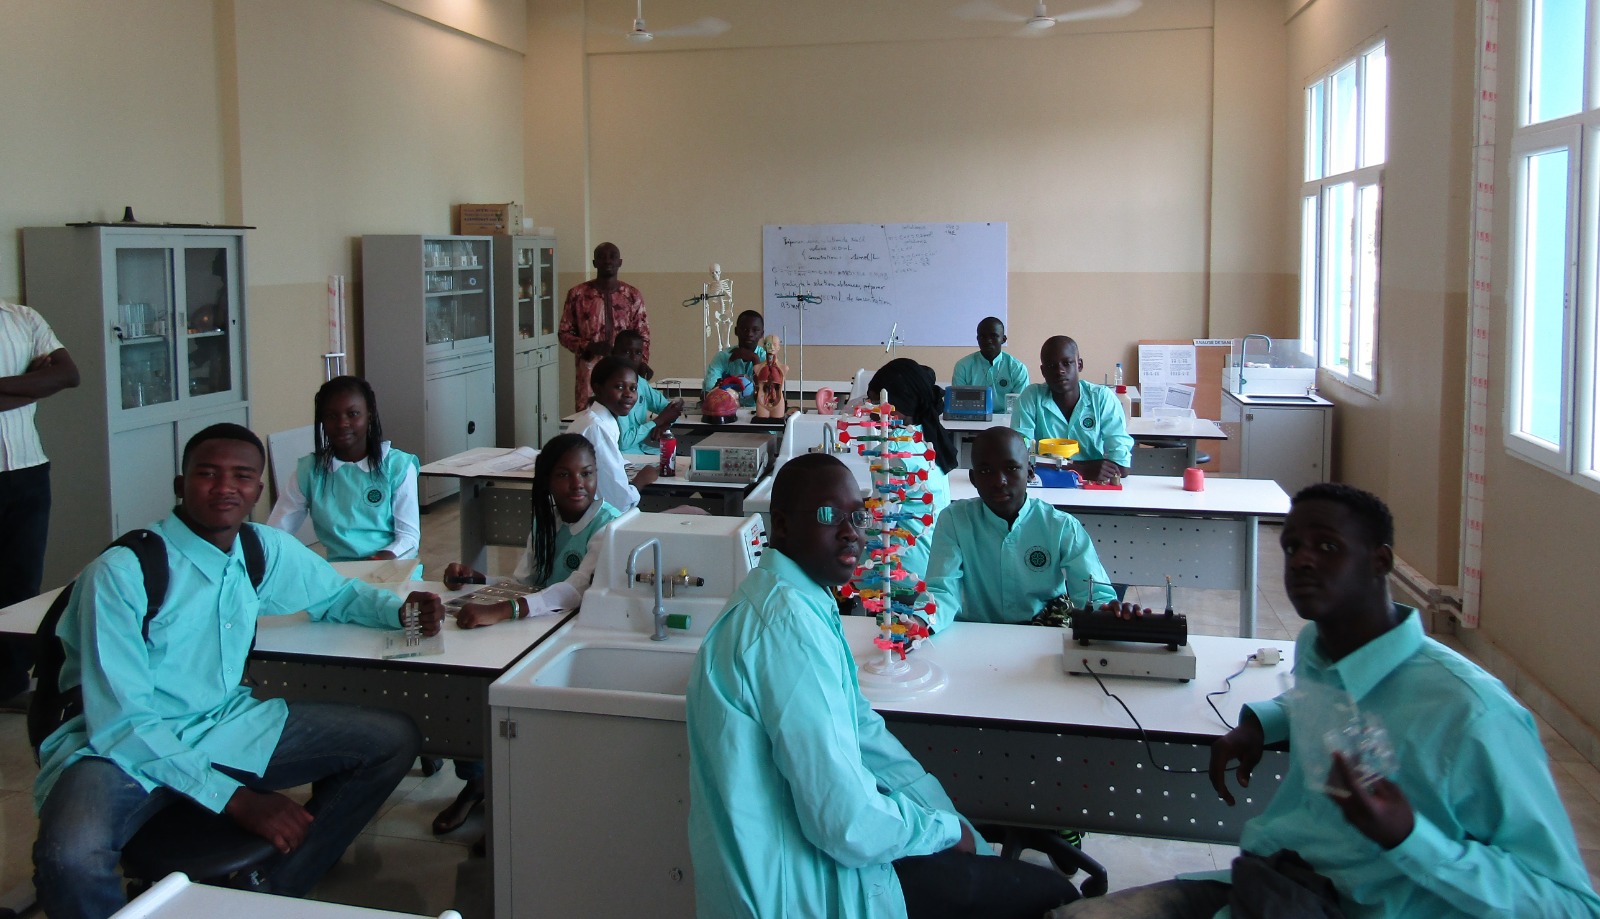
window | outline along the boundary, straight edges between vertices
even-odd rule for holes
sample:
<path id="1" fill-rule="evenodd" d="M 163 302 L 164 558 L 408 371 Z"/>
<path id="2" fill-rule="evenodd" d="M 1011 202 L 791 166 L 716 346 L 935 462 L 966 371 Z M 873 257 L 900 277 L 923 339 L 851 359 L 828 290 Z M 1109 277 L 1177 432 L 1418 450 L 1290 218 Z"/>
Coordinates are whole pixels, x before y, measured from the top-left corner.
<path id="1" fill-rule="evenodd" d="M 1511 268 L 1507 298 L 1510 309 L 1507 345 L 1505 444 L 1511 453 L 1600 490 L 1600 426 L 1597 422 L 1596 292 L 1600 287 L 1600 102 L 1596 97 L 1596 63 L 1583 38 L 1600 0 L 1531 0 L 1522 26 L 1522 79 L 1510 160 Z"/>
<path id="2" fill-rule="evenodd" d="M 1342 63 L 1306 88 L 1305 181 L 1303 188 L 1301 282 L 1301 340 L 1314 345 L 1320 366 L 1361 390 L 1376 392 L 1382 180 L 1386 148 L 1387 73 L 1385 44 L 1377 43 Z"/>

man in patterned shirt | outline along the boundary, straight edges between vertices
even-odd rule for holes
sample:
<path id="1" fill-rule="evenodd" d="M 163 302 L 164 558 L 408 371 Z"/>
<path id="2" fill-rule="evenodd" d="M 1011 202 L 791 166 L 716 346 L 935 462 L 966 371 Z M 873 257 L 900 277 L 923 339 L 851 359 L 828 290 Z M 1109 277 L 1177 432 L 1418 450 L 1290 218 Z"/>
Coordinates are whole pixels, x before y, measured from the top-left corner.
<path id="1" fill-rule="evenodd" d="M 49 465 L 34 424 L 37 401 L 79 384 L 79 372 L 67 351 L 41 316 L 28 307 L 0 300 L 0 608 L 31 598 L 40 590 L 50 509 Z M 26 638 L 0 640 L 0 711 L 26 705 L 26 699 L 17 698 L 27 691 L 31 659 Z"/>
<path id="2" fill-rule="evenodd" d="M 624 329 L 636 330 L 644 340 L 643 360 L 638 367 L 639 376 L 648 380 L 654 374 L 648 364 L 650 349 L 650 332 L 644 300 L 638 289 L 617 279 L 623 259 L 616 244 L 605 241 L 595 248 L 592 261 L 597 277 L 570 288 L 566 298 L 559 327 L 559 342 L 576 356 L 575 410 L 581 412 L 587 408 L 591 395 L 589 377 L 595 362 L 611 353 L 616 333 Z"/>

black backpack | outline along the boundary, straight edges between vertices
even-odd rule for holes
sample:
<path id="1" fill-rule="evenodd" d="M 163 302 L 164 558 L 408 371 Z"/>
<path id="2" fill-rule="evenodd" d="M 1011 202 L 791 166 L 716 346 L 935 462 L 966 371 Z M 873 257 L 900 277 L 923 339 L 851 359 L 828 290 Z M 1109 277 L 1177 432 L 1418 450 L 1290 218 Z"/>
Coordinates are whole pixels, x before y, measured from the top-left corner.
<path id="1" fill-rule="evenodd" d="M 83 711 L 81 685 L 64 689 L 59 686 L 60 673 L 65 662 L 64 647 L 56 632 L 59 620 L 72 595 L 75 581 L 69 583 L 59 592 L 42 619 L 33 637 L 34 673 L 37 683 L 27 714 L 28 736 L 36 755 L 44 740 L 58 728 Z M 105 551 L 118 547 L 130 549 L 139 561 L 146 592 L 146 609 L 142 624 L 142 636 L 148 644 L 150 624 L 159 612 L 167 592 L 169 573 L 164 542 L 159 535 L 149 529 L 136 529 L 123 535 L 109 545 Z M 265 556 L 260 536 L 248 523 L 240 528 L 239 536 L 249 578 L 253 588 L 259 588 L 265 573 Z"/>

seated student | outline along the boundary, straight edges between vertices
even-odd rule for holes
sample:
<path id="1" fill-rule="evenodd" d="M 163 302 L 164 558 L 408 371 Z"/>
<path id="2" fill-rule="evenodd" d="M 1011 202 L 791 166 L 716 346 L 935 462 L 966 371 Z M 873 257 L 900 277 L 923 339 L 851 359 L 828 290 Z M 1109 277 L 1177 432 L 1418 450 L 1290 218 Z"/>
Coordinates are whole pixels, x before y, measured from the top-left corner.
<path id="1" fill-rule="evenodd" d="M 660 450 L 659 440 L 661 433 L 680 417 L 684 406 L 683 399 L 669 400 L 641 376 L 637 376 L 637 402 L 626 417 L 619 419 L 619 450 L 625 454 L 658 454 Z M 614 338 L 612 355 L 634 369 L 637 375 L 643 359 L 644 343 L 643 336 L 632 330 L 620 330 Z"/>
<path id="2" fill-rule="evenodd" d="M 1081 449 L 1070 467 L 1091 481 L 1108 482 L 1115 476 L 1126 475 L 1131 465 L 1133 440 L 1126 432 L 1126 419 L 1112 389 L 1079 379 L 1083 364 L 1076 341 L 1066 336 L 1052 336 L 1041 347 L 1040 368 L 1044 382 L 1031 385 L 1023 391 L 1010 425 L 1032 444 L 1039 439 L 1062 438 L 1077 440 Z"/>
<path id="3" fill-rule="evenodd" d="M 594 448 L 599 497 L 620 510 L 629 510 L 639 503 L 639 489 L 655 481 L 659 473 L 658 467 L 652 464 L 639 469 L 630 482 L 626 473 L 624 460 L 619 447 L 620 420 L 628 416 L 637 400 L 637 373 L 621 360 L 613 356 L 607 356 L 596 363 L 591 374 L 593 400 L 587 409 L 576 416 L 567 432 L 582 435 Z"/>
<path id="4" fill-rule="evenodd" d="M 1005 325 L 1000 319 L 990 316 L 980 321 L 976 329 L 978 351 L 960 359 L 955 365 L 952 380 L 953 386 L 981 386 L 991 388 L 995 412 L 1005 411 L 1005 395 L 1022 392 L 1029 384 L 1029 372 L 1021 361 L 1001 349 L 1007 341 Z"/>
<path id="5" fill-rule="evenodd" d="M 847 468 L 834 456 L 807 453 L 783 465 L 773 482 L 771 544 L 705 636 L 686 690 L 691 798 L 689 831 L 698 915 L 724 917 L 1015 916 L 1032 918 L 1078 895 L 1063 875 L 1034 865 L 996 858 L 954 807 L 942 788 L 888 731 L 860 691 L 832 590 L 850 578 L 865 545 L 863 501 Z"/>
<path id="6" fill-rule="evenodd" d="M 1007 427 L 991 427 L 978 435 L 973 444 L 970 478 L 980 497 L 954 502 L 937 518 L 927 578 L 927 592 L 936 602 L 939 622 L 968 621 L 1026 624 L 1053 598 L 1066 593 L 1080 609 L 1087 599 L 1097 606 L 1118 601 L 1088 533 L 1074 517 L 1026 493 L 1031 468 L 1022 437 Z"/>
<path id="7" fill-rule="evenodd" d="M 417 456 L 395 449 L 384 439 L 375 394 L 365 379 L 340 375 L 322 385 L 315 397 L 314 453 L 302 457 L 274 507 L 267 523 L 294 535 L 308 515 L 330 561 L 416 558 L 420 541 Z"/>
<path id="8" fill-rule="evenodd" d="M 1298 492 L 1281 532 L 1286 592 L 1300 617 L 1309 621 L 1296 640 L 1295 689 L 1271 701 L 1247 704 L 1238 726 L 1213 744 L 1210 775 L 1219 796 L 1232 805 L 1225 774 L 1236 760 L 1238 785 L 1247 788 L 1265 743 L 1289 741 L 1292 762 L 1263 813 L 1245 823 L 1240 843 L 1243 854 L 1220 880 L 1175 880 L 1121 892 L 1063 912 L 1070 917 L 1204 917 L 1248 914 L 1232 904 L 1257 904 L 1281 876 L 1271 870 L 1291 852 L 1331 883 L 1344 917 L 1596 917 L 1600 910 L 1532 718 L 1497 679 L 1424 634 L 1418 611 L 1392 602 L 1387 581 L 1393 567 L 1393 518 L 1379 498 L 1344 484 L 1317 484 Z M 1395 757 L 1390 775 L 1360 778 L 1355 764 L 1330 748 L 1323 733 L 1337 730 L 1353 708 L 1381 720 Z"/>
<path id="9" fill-rule="evenodd" d="M 175 511 L 151 527 L 164 541 L 170 572 L 165 598 L 145 635 L 145 590 L 140 564 L 131 549 L 113 548 L 90 562 L 80 575 L 56 631 L 66 651 L 60 685 L 82 687 L 83 711 L 49 735 L 40 747 L 41 768 L 34 785 L 40 832 L 34 848 L 37 888 L 42 909 L 57 919 L 109 916 L 125 904 L 117 867 L 122 846 L 153 814 L 184 796 L 272 842 L 282 855 L 265 869 L 266 892 L 302 897 L 339 858 L 409 769 L 422 741 L 415 725 L 403 714 L 348 705 L 255 698 L 241 679 L 259 617 L 308 610 L 314 618 L 397 629 L 402 602 L 417 604 L 425 634 L 437 634 L 443 610 L 436 595 L 416 592 L 405 598 L 338 575 L 327 562 L 282 531 L 245 522 L 261 492 L 265 453 L 256 435 L 236 424 L 215 424 L 197 433 L 184 448 Z M 264 579 L 252 590 L 238 533 L 248 525 L 259 538 L 265 560 Z M 313 783 L 313 796 L 304 807 L 276 790 Z"/>
<path id="10" fill-rule="evenodd" d="M 702 386 L 702 392 L 709 393 L 725 377 L 739 377 L 744 381 L 740 388 L 740 406 L 753 407 L 755 400 L 755 375 L 756 365 L 766 360 L 766 351 L 758 345 L 764 335 L 764 320 L 761 314 L 752 310 L 745 310 L 737 318 L 735 328 L 736 345 L 718 352 L 708 364 Z"/>
<path id="11" fill-rule="evenodd" d="M 539 591 L 512 601 L 464 604 L 456 618 L 457 626 L 468 629 L 492 625 L 502 621 L 550 615 L 577 609 L 592 580 L 600 544 L 591 538 L 622 513 L 597 496 L 595 451 L 583 436 L 567 433 L 556 436 L 543 446 L 536 459 L 531 487 L 533 519 L 526 548 L 513 575 L 520 582 Z M 442 835 L 458 829 L 485 798 L 483 763 L 476 760 L 455 760 L 455 774 L 466 782 L 458 797 L 438 814 L 432 825 L 433 833 Z M 488 577 L 460 562 L 452 562 L 446 569 L 442 580 L 451 591 L 470 583 L 485 583 Z"/>
<path id="12" fill-rule="evenodd" d="M 943 426 L 941 418 L 944 403 L 942 389 L 936 385 L 933 369 L 907 358 L 897 358 L 884 365 L 873 376 L 868 386 L 868 400 L 875 403 L 884 392 L 898 412 L 923 433 L 924 443 L 935 450 L 935 459 L 931 462 L 921 456 L 903 460 L 904 467 L 913 470 L 926 470 L 928 474 L 926 485 L 934 500 L 928 510 L 935 518 L 951 503 L 947 473 L 957 467 L 959 455 L 955 439 Z M 906 570 L 925 576 L 933 537 L 932 528 L 915 521 L 907 521 L 904 526 L 918 537 L 901 555 L 901 562 Z"/>

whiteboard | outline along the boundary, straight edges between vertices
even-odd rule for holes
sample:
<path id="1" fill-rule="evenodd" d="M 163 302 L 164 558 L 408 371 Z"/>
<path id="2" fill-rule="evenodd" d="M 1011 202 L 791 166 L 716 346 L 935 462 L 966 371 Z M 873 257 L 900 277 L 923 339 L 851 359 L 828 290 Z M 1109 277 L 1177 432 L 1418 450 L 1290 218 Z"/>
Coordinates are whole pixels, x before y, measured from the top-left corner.
<path id="1" fill-rule="evenodd" d="M 787 331 L 790 341 L 808 345 L 867 345 L 885 342 L 894 328 L 902 345 L 973 347 L 978 320 L 991 315 L 1007 321 L 1007 224 L 1003 222 L 961 223 L 798 225 L 768 225 L 763 228 L 763 276 L 765 325 L 769 333 Z M 821 298 L 821 303 L 803 304 L 783 297 L 803 293 Z M 802 335 L 799 309 L 804 308 Z"/>

